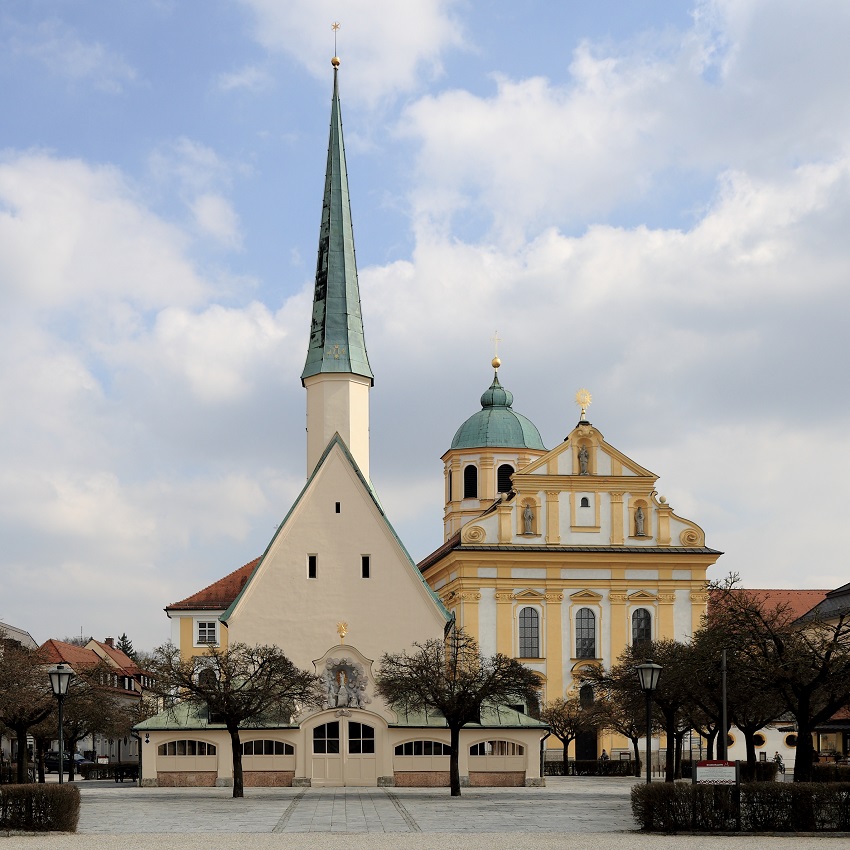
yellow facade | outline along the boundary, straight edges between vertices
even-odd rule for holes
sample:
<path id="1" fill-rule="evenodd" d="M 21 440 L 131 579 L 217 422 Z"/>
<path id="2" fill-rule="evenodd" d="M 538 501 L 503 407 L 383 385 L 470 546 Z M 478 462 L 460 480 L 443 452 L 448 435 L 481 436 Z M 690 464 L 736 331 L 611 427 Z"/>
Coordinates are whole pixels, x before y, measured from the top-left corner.
<path id="1" fill-rule="evenodd" d="M 484 653 L 500 652 L 520 659 L 541 675 L 545 702 L 572 693 L 575 670 L 594 661 L 610 667 L 635 638 L 687 640 L 698 625 L 706 605 L 706 572 L 722 553 L 706 547 L 703 529 L 678 515 L 656 491 L 657 477 L 611 446 L 591 423 L 583 420 L 556 449 L 520 459 L 520 450 L 489 449 L 478 454 L 490 464 L 487 455 L 506 458 L 516 465 L 509 492 L 484 491 L 473 516 L 473 503 L 455 486 L 448 490 L 444 516 L 447 542 L 419 565 L 427 580 L 464 628 L 477 639 Z M 462 469 L 476 454 L 466 448 L 447 452 L 442 459 L 454 485 Z M 490 481 L 487 473 L 478 480 Z"/>

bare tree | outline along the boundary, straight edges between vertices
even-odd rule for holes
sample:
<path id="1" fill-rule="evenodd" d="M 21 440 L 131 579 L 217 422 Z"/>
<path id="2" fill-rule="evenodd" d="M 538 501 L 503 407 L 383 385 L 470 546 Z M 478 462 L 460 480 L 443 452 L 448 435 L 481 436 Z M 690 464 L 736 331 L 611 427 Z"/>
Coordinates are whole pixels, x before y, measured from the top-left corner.
<path id="1" fill-rule="evenodd" d="M 772 606 L 756 592 L 738 588 L 736 576 L 731 576 L 713 588 L 712 603 L 707 622 L 709 628 L 719 631 L 735 643 L 736 653 L 744 673 L 754 687 L 778 698 L 780 705 L 795 718 L 798 731 L 794 781 L 810 781 L 814 754 L 813 735 L 816 726 L 850 703 L 850 612 L 838 611 L 829 620 L 814 616 L 797 619 L 787 605 Z"/>
<path id="2" fill-rule="evenodd" d="M 558 698 L 548 703 L 540 711 L 540 719 L 549 725 L 553 734 L 563 745 L 563 774 L 567 776 L 568 752 L 569 746 L 580 733 L 596 731 L 597 725 L 594 709 L 585 708 L 578 697 Z"/>
<path id="3" fill-rule="evenodd" d="M 481 656 L 476 641 L 461 629 L 454 629 L 447 642 L 434 639 L 421 644 L 414 644 L 414 653 L 384 654 L 381 659 L 380 672 L 376 680 L 377 692 L 395 708 L 410 712 L 420 712 L 431 708 L 442 714 L 451 733 L 450 774 L 451 796 L 460 796 L 459 755 L 460 728 L 470 723 L 480 723 L 482 708 L 487 705 L 519 703 L 536 705 L 540 683 L 539 676 L 519 662 L 500 654 L 485 658 Z"/>
<path id="4" fill-rule="evenodd" d="M 15 733 L 17 740 L 17 783 L 27 782 L 27 734 L 30 728 L 45 720 L 55 708 L 55 702 L 44 665 L 37 651 L 9 644 L 0 655 L 0 721 Z"/>
<path id="5" fill-rule="evenodd" d="M 266 719 L 289 721 L 301 708 L 321 704 L 321 696 L 318 677 L 297 667 L 275 646 L 251 646 L 241 643 L 233 644 L 225 649 L 210 647 L 205 655 L 182 657 L 179 648 L 170 643 L 156 649 L 149 668 L 154 678 L 154 690 L 164 698 L 178 700 L 209 711 L 211 718 L 224 724 L 230 736 L 233 765 L 233 797 L 244 797 L 240 725 L 248 721 Z"/>

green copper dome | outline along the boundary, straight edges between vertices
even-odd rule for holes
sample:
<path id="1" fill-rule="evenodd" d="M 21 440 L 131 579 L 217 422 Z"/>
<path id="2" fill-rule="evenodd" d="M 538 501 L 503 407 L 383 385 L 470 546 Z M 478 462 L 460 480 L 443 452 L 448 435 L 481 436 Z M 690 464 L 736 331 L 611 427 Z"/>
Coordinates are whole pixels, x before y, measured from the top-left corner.
<path id="1" fill-rule="evenodd" d="M 545 451 L 538 429 L 530 420 L 512 410 L 513 395 L 501 386 L 496 373 L 492 384 L 481 397 L 482 410 L 474 414 L 462 424 L 452 440 L 451 449 L 492 447 L 507 448 L 525 448 Z"/>

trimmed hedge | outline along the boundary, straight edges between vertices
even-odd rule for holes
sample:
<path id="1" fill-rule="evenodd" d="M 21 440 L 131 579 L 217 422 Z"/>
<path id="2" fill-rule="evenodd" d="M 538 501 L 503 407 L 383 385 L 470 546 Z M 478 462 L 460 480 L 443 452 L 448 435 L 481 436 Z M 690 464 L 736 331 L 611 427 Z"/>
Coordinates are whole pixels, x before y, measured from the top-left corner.
<path id="1" fill-rule="evenodd" d="M 5 785 L 0 788 L 0 829 L 6 830 L 75 832 L 79 818 L 80 802 L 80 791 L 71 784 L 28 784 L 24 785 Z"/>
<path id="2" fill-rule="evenodd" d="M 831 783 L 836 782 L 850 783 L 850 765 L 843 765 L 822 763 L 812 765 L 812 782 L 827 782 Z"/>
<path id="3" fill-rule="evenodd" d="M 573 776 L 634 776 L 634 761 L 622 761 L 578 760 L 571 760 L 567 763 L 565 775 L 563 764 L 560 760 L 545 763 L 544 775 L 553 776 L 560 776 L 564 775 Z"/>
<path id="4" fill-rule="evenodd" d="M 754 832 L 850 831 L 850 783 L 833 784 L 811 783 L 748 783 L 740 787 L 741 830 Z M 633 814 L 641 829 L 654 832 L 703 831 L 733 831 L 738 830 L 736 792 L 735 786 L 695 785 L 688 783 L 659 783 L 648 785 L 637 785 L 632 788 L 631 801 Z"/>
<path id="5" fill-rule="evenodd" d="M 139 765 L 134 763 L 126 763 L 122 764 L 113 763 L 109 764 L 88 764 L 79 766 L 79 774 L 85 780 L 114 779 L 117 781 L 123 777 L 124 780 L 134 780 L 138 779 L 139 769 Z"/>

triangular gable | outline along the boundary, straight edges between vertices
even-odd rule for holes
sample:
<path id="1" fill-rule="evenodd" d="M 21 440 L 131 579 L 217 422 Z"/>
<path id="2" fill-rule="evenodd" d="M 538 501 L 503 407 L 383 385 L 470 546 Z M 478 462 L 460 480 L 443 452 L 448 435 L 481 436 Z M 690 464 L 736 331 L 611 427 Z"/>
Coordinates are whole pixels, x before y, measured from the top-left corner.
<path id="1" fill-rule="evenodd" d="M 439 597 L 430 586 L 416 566 L 406 548 L 390 523 L 370 483 L 365 478 L 343 439 L 337 432 L 329 442 L 318 463 L 273 536 L 257 564 L 233 601 L 219 618 L 226 625 L 252 584 L 261 571 L 264 563 L 279 537 L 285 533 L 289 521 L 320 474 L 334 448 L 338 447 L 345 459 L 350 465 L 361 485 L 373 503 L 384 525 L 397 545 L 404 561 L 414 577 L 432 599 L 441 615 L 449 622 L 451 616 Z"/>
<path id="2" fill-rule="evenodd" d="M 545 594 L 530 588 L 514 593 L 514 599 L 518 601 L 545 601 Z"/>
<path id="3" fill-rule="evenodd" d="M 657 602 L 658 600 L 657 596 L 658 595 L 641 590 L 639 590 L 627 595 L 628 602 Z"/>
<path id="4" fill-rule="evenodd" d="M 598 602 L 603 599 L 602 595 L 594 591 L 588 589 L 584 589 L 571 594 L 569 598 L 575 602 Z"/>
<path id="5" fill-rule="evenodd" d="M 601 452 L 620 464 L 624 470 L 628 470 L 632 476 L 650 478 L 654 480 L 658 479 L 657 475 L 637 463 L 632 459 L 605 441 L 600 431 L 588 425 L 576 427 L 567 437 L 564 441 L 542 456 L 536 459 L 517 472 L 522 475 L 548 475 L 551 468 L 557 468 L 557 458 L 564 453 L 571 453 L 576 439 L 580 436 L 584 439 L 590 439 L 597 448 L 597 452 Z M 595 476 L 589 476 L 590 481 Z"/>

